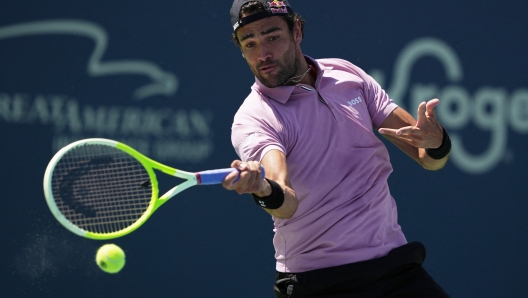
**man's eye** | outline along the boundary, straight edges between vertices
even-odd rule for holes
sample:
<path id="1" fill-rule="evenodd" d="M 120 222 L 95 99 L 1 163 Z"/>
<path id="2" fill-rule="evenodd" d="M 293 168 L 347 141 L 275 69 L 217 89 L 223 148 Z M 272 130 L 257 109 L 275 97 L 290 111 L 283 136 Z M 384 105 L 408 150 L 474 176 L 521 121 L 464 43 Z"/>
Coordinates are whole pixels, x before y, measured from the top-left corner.
<path id="1" fill-rule="evenodd" d="M 274 37 L 270 37 L 269 41 L 270 39 L 270 41 L 274 41 L 278 39 L 280 37 L 276 36 L 272 36 Z"/>
<path id="2" fill-rule="evenodd" d="M 252 48 L 254 45 L 254 43 L 248 43 L 244 46 L 247 48 Z"/>

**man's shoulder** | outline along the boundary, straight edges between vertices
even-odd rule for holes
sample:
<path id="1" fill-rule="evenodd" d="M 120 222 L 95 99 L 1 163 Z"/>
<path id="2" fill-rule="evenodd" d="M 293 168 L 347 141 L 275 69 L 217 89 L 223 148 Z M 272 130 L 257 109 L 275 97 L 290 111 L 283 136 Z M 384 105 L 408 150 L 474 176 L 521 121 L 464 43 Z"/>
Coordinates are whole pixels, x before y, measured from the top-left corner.
<path id="1" fill-rule="evenodd" d="M 347 60 L 339 58 L 321 58 L 323 59 L 318 59 L 316 60 L 319 64 L 325 68 L 330 68 L 334 70 L 339 70 L 351 72 L 360 76 L 363 72 L 361 68 Z"/>
<path id="2" fill-rule="evenodd" d="M 252 107 L 254 108 L 260 106 L 265 97 L 255 86 L 252 86 L 251 91 L 246 97 L 242 103 L 240 107 L 244 107 L 249 108 L 247 107 Z"/>
<path id="3" fill-rule="evenodd" d="M 321 59 L 316 60 L 319 64 L 322 70 L 330 70 L 325 72 L 326 76 L 337 77 L 343 79 L 347 79 L 359 82 L 364 82 L 369 80 L 369 76 L 363 69 L 349 61 L 343 59 L 337 58 L 325 58 Z"/>
<path id="4" fill-rule="evenodd" d="M 250 93 L 246 97 L 239 107 L 235 115 L 235 118 L 242 115 L 246 114 L 250 114 L 257 115 L 262 113 L 267 109 L 269 104 L 267 102 L 264 95 L 255 88 L 252 88 Z"/>
<path id="5" fill-rule="evenodd" d="M 320 58 L 315 60 L 325 66 L 330 66 L 349 65 L 353 65 L 350 61 L 340 58 Z"/>

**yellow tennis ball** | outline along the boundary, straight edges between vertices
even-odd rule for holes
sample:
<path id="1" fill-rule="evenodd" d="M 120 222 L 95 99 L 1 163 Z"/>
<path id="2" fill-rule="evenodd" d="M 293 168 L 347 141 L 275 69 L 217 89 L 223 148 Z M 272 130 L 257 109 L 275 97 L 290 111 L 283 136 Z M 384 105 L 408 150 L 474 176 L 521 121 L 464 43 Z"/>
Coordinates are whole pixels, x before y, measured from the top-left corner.
<path id="1" fill-rule="evenodd" d="M 105 244 L 98 249 L 96 256 L 96 262 L 99 267 L 104 271 L 108 273 L 117 273 L 124 267 L 125 263 L 125 254 L 123 250 L 118 246 L 114 244 Z"/>

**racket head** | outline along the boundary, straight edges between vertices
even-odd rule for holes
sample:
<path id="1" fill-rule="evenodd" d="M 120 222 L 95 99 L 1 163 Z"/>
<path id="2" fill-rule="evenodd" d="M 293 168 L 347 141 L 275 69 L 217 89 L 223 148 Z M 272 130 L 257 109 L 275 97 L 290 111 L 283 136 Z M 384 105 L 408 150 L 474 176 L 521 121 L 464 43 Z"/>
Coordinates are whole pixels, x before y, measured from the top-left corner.
<path id="1" fill-rule="evenodd" d="M 149 164 L 149 159 L 133 149 L 116 141 L 104 139 L 86 139 L 72 143 L 58 151 L 47 166 L 43 181 L 45 198 L 52 213 L 61 224 L 73 233 L 87 238 L 103 240 L 121 237 L 133 231 L 143 224 L 159 206 L 158 199 L 158 184 L 154 170 Z"/>

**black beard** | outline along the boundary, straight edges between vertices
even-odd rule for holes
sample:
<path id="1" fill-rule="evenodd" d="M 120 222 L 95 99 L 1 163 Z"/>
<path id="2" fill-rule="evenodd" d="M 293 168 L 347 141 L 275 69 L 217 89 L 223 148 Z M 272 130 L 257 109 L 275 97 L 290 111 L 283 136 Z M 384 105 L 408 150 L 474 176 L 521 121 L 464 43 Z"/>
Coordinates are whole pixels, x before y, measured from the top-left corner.
<path id="1" fill-rule="evenodd" d="M 268 79 L 265 78 L 259 75 L 258 71 L 253 71 L 261 83 L 265 86 L 269 88 L 273 88 L 281 86 L 288 82 L 291 77 L 295 76 L 300 68 L 300 63 L 298 60 L 296 55 L 294 43 L 292 42 L 289 48 L 284 57 L 283 61 L 277 61 L 275 62 L 279 70 L 277 75 Z M 262 63 L 256 68 L 259 69 L 268 63 Z"/>

